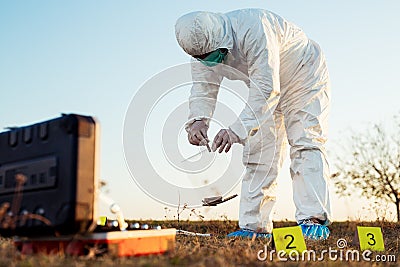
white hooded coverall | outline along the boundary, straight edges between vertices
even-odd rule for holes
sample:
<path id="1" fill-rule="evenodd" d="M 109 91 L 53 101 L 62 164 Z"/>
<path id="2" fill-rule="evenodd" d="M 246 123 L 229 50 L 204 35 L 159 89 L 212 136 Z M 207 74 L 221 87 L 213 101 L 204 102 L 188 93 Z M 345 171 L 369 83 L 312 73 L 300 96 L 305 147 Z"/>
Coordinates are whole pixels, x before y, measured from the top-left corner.
<path id="1" fill-rule="evenodd" d="M 214 113 L 219 86 L 223 78 L 244 80 L 250 89 L 247 104 L 237 120 L 229 128 L 236 133 L 244 144 L 243 161 L 246 168 L 246 173 L 242 181 L 239 217 L 240 228 L 263 232 L 271 232 L 273 208 L 276 201 L 275 190 L 277 177 L 285 156 L 286 138 L 290 144 L 291 172 L 293 188 L 293 198 L 296 208 L 296 218 L 298 222 L 312 217 L 330 223 L 330 206 L 327 182 L 329 171 L 324 145 L 327 139 L 327 121 L 329 110 L 330 87 L 329 76 L 324 56 L 318 45 L 307 37 L 301 29 L 274 13 L 259 9 L 243 9 L 227 13 L 193 12 L 179 18 L 175 27 L 178 44 L 191 56 L 202 55 L 220 48 L 227 48 L 229 52 L 223 63 L 213 67 L 207 67 L 202 64 L 192 64 L 192 81 L 204 81 L 208 83 L 194 83 L 189 101 L 190 110 L 188 126 L 197 118 L 205 118 L 207 123 Z M 245 75 L 235 77 L 228 69 L 227 64 Z"/>

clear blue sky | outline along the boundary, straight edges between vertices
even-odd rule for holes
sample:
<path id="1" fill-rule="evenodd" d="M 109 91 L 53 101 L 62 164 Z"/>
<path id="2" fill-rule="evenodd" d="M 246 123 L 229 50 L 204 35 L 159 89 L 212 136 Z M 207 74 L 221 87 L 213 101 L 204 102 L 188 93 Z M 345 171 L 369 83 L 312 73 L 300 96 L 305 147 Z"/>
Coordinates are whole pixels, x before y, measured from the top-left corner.
<path id="1" fill-rule="evenodd" d="M 139 218 L 163 217 L 164 207 L 143 194 L 130 178 L 123 159 L 122 142 L 122 129 L 125 112 L 134 93 L 148 78 L 167 67 L 190 61 L 177 44 L 174 33 L 174 25 L 177 18 L 185 13 L 197 10 L 225 12 L 240 8 L 255 7 L 268 9 L 295 23 L 322 46 L 327 58 L 332 82 L 331 140 L 329 147 L 334 150 L 335 142 L 340 142 L 349 127 L 361 130 L 372 122 L 386 120 L 399 111 L 400 88 L 398 84 L 400 55 L 399 15 L 400 1 L 343 1 L 287 1 L 167 1 L 136 1 L 0 1 L 0 128 L 17 125 L 24 125 L 58 116 L 61 112 L 86 114 L 96 116 L 101 123 L 102 130 L 101 143 L 101 178 L 109 183 L 110 196 L 120 203 L 128 217 Z M 336 206 L 337 219 L 354 215 L 355 211 L 343 212 Z M 235 218 L 238 201 L 230 203 L 228 215 Z M 210 216 L 224 214 L 224 210 L 209 211 Z M 293 219 L 292 210 L 279 216 Z M 288 180 L 288 174 L 284 173 L 282 179 Z M 281 200 L 281 206 L 285 205 L 286 200 Z"/>

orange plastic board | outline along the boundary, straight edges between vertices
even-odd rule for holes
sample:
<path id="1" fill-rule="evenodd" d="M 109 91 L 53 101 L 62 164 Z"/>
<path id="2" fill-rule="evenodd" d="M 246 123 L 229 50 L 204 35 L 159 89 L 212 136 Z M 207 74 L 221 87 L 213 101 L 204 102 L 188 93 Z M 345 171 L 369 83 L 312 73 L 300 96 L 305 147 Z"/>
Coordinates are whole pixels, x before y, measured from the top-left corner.
<path id="1" fill-rule="evenodd" d="M 99 233 L 92 233 L 87 235 L 75 237 L 70 236 L 43 238 L 39 238 L 19 239 L 15 240 L 15 245 L 20 248 L 23 254 L 42 253 L 50 254 L 59 253 L 64 253 L 70 255 L 84 255 L 88 248 L 92 248 L 98 246 L 105 248 L 110 255 L 119 257 L 134 256 L 163 253 L 174 249 L 175 241 L 176 229 L 153 230 L 144 230 L 122 231 Z"/>

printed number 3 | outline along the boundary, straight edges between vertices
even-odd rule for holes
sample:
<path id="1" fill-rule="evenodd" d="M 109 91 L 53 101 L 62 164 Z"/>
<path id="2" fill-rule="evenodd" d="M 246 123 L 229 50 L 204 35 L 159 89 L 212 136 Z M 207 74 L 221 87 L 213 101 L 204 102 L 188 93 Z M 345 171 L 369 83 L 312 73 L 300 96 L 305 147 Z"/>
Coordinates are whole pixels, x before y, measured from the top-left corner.
<path id="1" fill-rule="evenodd" d="M 295 246 L 291 246 L 294 241 L 294 236 L 290 234 L 286 235 L 285 235 L 284 239 L 287 240 L 285 239 L 289 238 L 291 239 L 287 246 L 286 245 L 286 249 L 294 249 L 297 247 Z"/>
<path id="2" fill-rule="evenodd" d="M 369 237 L 371 241 L 368 241 L 368 243 L 370 246 L 374 246 L 376 244 L 376 240 L 374 239 L 374 235 L 371 233 L 367 233 L 367 237 Z"/>

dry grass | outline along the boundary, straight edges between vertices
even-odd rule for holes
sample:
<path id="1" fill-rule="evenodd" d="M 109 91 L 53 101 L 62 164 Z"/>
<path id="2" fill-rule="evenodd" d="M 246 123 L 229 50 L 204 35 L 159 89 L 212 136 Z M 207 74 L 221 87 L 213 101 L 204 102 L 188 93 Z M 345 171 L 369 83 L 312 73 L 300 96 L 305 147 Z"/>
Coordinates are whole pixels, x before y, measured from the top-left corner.
<path id="1" fill-rule="evenodd" d="M 318 252 L 329 247 L 336 249 L 336 240 L 344 237 L 348 243 L 347 249 L 358 249 L 358 245 L 354 244 L 356 225 L 371 226 L 381 226 L 384 234 L 386 251 L 382 254 L 391 254 L 396 256 L 397 262 L 388 263 L 350 262 L 333 261 L 326 258 L 324 262 L 302 261 L 281 263 L 275 257 L 274 261 L 259 261 L 256 254 L 267 245 L 269 251 L 274 248 L 272 243 L 262 239 L 249 240 L 235 239 L 227 239 L 224 235 L 237 229 L 237 221 L 226 221 L 182 222 L 178 225 L 176 221 L 147 222 L 153 224 L 160 224 L 164 227 L 174 227 L 202 233 L 212 233 L 213 237 L 200 237 L 177 235 L 175 250 L 166 254 L 128 258 L 113 258 L 107 255 L 95 258 L 84 256 L 76 258 L 63 255 L 38 255 L 30 256 L 22 255 L 15 249 L 10 239 L 2 239 L 0 243 L 0 266 L 99 266 L 268 266 L 395 266 L 400 266 L 400 223 L 379 223 L 346 222 L 334 223 L 331 227 L 331 237 L 325 241 L 307 241 L 307 248 Z M 287 222 L 276 222 L 275 227 L 291 226 L 295 223 Z"/>

